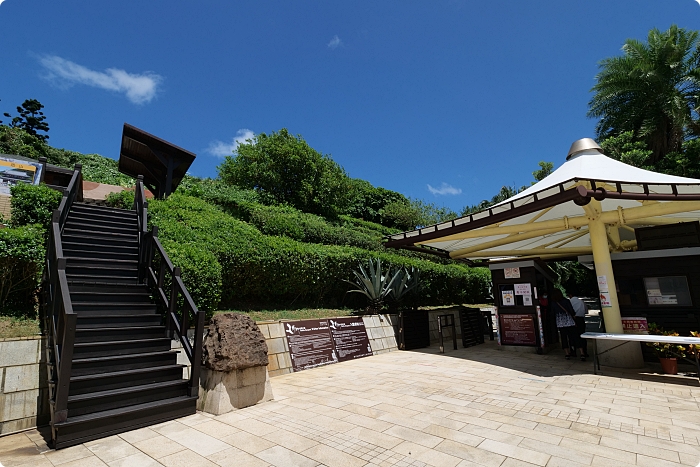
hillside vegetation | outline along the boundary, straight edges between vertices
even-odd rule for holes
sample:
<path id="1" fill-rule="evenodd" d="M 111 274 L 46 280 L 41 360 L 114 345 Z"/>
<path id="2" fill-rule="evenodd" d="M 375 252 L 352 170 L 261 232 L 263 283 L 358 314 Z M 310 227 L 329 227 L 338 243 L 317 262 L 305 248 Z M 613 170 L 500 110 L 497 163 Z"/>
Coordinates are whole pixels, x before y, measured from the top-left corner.
<path id="1" fill-rule="evenodd" d="M 351 286 L 346 282 L 361 262 L 376 258 L 393 267 L 413 267 L 421 271 L 420 305 L 433 305 L 481 302 L 487 298 L 490 274 L 487 269 L 470 267 L 444 259 L 413 252 L 388 250 L 381 245 L 383 235 L 439 221 L 454 214 L 426 203 L 411 201 L 399 193 L 373 186 L 364 180 L 352 179 L 328 156 L 319 155 L 298 136 L 292 136 L 284 130 L 270 135 L 260 135 L 254 144 L 242 145 L 237 156 L 228 157 L 219 168 L 220 178 L 213 180 L 186 176 L 176 192 L 166 200 L 154 200 L 149 203 L 150 223 L 159 227 L 159 238 L 175 265 L 181 267 L 183 279 L 199 307 L 205 310 L 322 307 L 364 308 L 363 296 L 346 293 Z M 117 161 L 94 154 L 87 155 L 52 147 L 19 129 L 0 126 L 0 153 L 15 154 L 36 158 L 43 156 L 52 164 L 68 167 L 81 162 L 85 180 L 132 187 L 133 180 L 117 172 Z M 131 208 L 133 192 L 110 195 L 109 202 L 118 207 Z M 241 166 L 240 154 L 245 154 L 264 175 Z M 12 201 L 18 205 L 40 186 L 22 190 Z M 276 190 L 273 185 L 283 180 L 274 171 L 285 168 L 283 189 Z M 289 167 L 299 167 L 300 174 L 290 174 Z M 27 301 L 13 300 L 0 308 Z M 37 272 L 33 283 L 35 291 L 39 276 Z M 295 160 L 293 164 L 284 164 L 287 159 Z M 257 176 L 265 185 L 255 182 Z"/>

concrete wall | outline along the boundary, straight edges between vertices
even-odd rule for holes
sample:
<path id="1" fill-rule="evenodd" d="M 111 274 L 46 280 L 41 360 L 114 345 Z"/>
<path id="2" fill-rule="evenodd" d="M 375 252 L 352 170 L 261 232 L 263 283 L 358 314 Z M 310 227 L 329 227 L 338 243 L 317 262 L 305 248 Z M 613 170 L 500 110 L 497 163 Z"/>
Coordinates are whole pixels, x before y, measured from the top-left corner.
<path id="1" fill-rule="evenodd" d="M 0 339 L 0 435 L 16 432 L 39 425 L 45 425 L 49 423 L 48 389 L 46 367 L 44 361 L 44 341 L 40 337 Z"/>

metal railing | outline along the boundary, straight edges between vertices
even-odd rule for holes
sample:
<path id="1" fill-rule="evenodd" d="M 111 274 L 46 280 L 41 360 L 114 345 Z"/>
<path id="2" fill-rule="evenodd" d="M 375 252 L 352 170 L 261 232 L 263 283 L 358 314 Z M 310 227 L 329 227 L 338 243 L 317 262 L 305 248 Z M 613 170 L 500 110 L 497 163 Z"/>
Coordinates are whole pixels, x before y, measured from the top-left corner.
<path id="1" fill-rule="evenodd" d="M 172 340 L 176 334 L 182 346 L 185 353 L 191 364 L 188 392 L 188 396 L 198 396 L 201 361 L 205 313 L 197 308 L 181 278 L 181 271 L 180 267 L 174 267 L 158 238 L 158 227 L 154 226 L 151 231 L 148 231 L 147 220 L 147 204 L 142 175 L 137 178 L 134 207 L 137 212 L 139 231 L 139 280 L 146 283 L 153 292 L 154 297 L 165 312 L 165 324 L 167 334 Z M 192 344 L 187 335 L 190 325 L 194 325 L 194 338 Z"/>
<path id="2" fill-rule="evenodd" d="M 58 209 L 54 210 L 48 237 L 46 263 L 43 281 L 46 328 L 48 340 L 47 355 L 49 372 L 50 402 L 52 406 L 51 415 L 52 424 L 66 421 L 68 416 L 67 408 L 77 316 L 73 309 L 66 276 L 66 259 L 63 255 L 61 236 L 70 208 L 75 200 L 82 201 L 82 179 L 81 164 L 76 164 L 68 186 L 64 190 Z"/>

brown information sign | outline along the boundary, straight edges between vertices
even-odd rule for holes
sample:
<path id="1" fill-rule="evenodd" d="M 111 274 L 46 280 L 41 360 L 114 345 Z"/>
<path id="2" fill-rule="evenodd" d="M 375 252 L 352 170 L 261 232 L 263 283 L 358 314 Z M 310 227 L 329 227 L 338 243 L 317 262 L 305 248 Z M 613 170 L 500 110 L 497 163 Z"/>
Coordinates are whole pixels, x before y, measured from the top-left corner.
<path id="1" fill-rule="evenodd" d="M 299 371 L 338 362 L 337 356 L 334 350 L 328 320 L 304 320 L 284 323 L 286 337 L 288 341 L 293 370 Z"/>
<path id="2" fill-rule="evenodd" d="M 348 318 L 336 318 L 330 319 L 330 329 L 334 347 L 340 362 L 373 355 L 365 326 L 361 317 L 350 317 Z"/>
<path id="3" fill-rule="evenodd" d="M 501 343 L 505 345 L 530 345 L 537 346 L 535 327 L 535 315 L 529 314 L 500 314 L 500 327 Z"/>

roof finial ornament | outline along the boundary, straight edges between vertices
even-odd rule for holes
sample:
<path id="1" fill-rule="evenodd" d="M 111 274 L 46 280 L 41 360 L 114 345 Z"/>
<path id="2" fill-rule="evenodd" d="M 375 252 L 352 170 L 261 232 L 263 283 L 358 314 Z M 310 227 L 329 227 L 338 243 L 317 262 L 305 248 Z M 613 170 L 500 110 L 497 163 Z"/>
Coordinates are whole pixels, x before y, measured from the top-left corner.
<path id="1" fill-rule="evenodd" d="M 596 150 L 602 154 L 603 151 L 596 141 L 591 138 L 583 138 L 576 141 L 572 144 L 570 149 L 567 155 L 566 160 L 568 160 L 575 155 L 581 152 L 588 150 Z"/>

